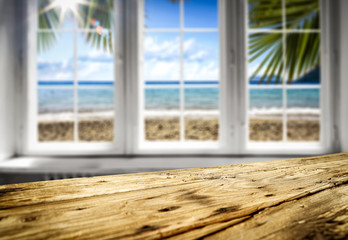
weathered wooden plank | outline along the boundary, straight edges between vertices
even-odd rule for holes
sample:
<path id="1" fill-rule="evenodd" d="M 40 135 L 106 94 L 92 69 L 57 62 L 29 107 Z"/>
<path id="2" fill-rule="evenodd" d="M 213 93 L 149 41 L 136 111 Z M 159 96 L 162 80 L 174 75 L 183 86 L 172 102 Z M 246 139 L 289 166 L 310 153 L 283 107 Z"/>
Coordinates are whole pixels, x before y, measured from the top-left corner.
<path id="1" fill-rule="evenodd" d="M 348 181 L 348 153 L 328 156 L 259 163 L 245 164 L 211 168 L 169 171 L 155 173 L 135 174 L 104 177 L 11 185 L 1 187 L 0 233 L 1 239 L 103 239 L 157 239 L 167 237 L 182 239 L 202 237 L 217 232 L 222 237 L 233 229 L 255 219 L 255 213 L 265 213 L 267 208 L 274 209 L 298 199 L 310 199 L 320 194 L 338 189 L 345 188 Z M 332 195 L 348 207 L 347 196 L 340 192 Z M 343 219 L 344 227 L 348 219 Z M 331 203 L 331 197 L 326 200 Z"/>
<path id="2" fill-rule="evenodd" d="M 275 171 L 282 174 L 290 169 L 302 171 L 303 174 L 314 169 L 325 171 L 325 169 L 343 169 L 347 166 L 348 153 L 338 153 L 340 154 L 285 160 L 233 165 L 228 166 L 167 171 L 109 176 L 61 180 L 54 181 L 7 185 L 8 186 L 0 186 L 0 209 L 13 208 L 13 207 L 72 199 L 131 191 L 139 190 L 148 188 L 175 185 L 191 182 L 195 182 L 204 181 L 210 178 L 230 178 L 235 177 L 249 179 L 258 177 L 262 179 L 262 173 L 260 177 L 256 174 L 268 171 Z M 288 174 L 294 174 L 293 170 L 292 172 Z"/>
<path id="3" fill-rule="evenodd" d="M 222 239 L 288 239 L 348 239 L 348 184 L 331 189 L 325 190 L 317 194 L 311 195 L 298 200 L 291 201 L 259 212 L 241 223 L 234 226 L 218 232 L 207 237 L 205 239 L 217 240 Z"/>

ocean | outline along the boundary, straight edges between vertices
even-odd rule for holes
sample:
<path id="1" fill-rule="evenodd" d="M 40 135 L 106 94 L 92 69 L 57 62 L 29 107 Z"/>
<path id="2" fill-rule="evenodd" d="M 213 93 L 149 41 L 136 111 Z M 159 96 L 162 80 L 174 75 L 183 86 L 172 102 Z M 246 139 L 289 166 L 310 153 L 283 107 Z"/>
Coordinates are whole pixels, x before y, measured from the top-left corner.
<path id="1" fill-rule="evenodd" d="M 38 96 L 38 110 L 39 114 L 52 113 L 73 112 L 74 106 L 74 90 L 71 89 L 55 87 L 46 83 L 42 84 L 39 83 Z M 78 110 L 80 113 L 91 112 L 103 112 L 112 110 L 114 107 L 114 92 L 112 88 L 101 88 L 101 86 L 110 86 L 110 82 L 103 84 L 99 83 L 95 85 L 99 87 L 94 89 L 93 84 L 88 82 L 89 88 L 83 88 L 78 90 Z M 175 87 L 175 84 L 168 88 L 162 85 L 152 88 L 154 82 L 147 82 L 144 92 L 144 96 L 145 110 L 153 111 L 176 110 L 180 110 L 180 89 Z M 184 104 L 185 110 L 194 110 L 215 111 L 219 109 L 219 95 L 220 91 L 216 82 L 211 81 L 208 87 L 191 86 L 188 88 L 184 89 Z M 249 110 L 258 112 L 263 111 L 275 111 L 275 109 L 281 110 L 283 106 L 283 89 L 263 89 L 250 89 L 249 94 Z M 287 89 L 287 108 L 307 110 L 310 112 L 315 112 L 319 109 L 320 93 L 320 89 Z M 69 84 L 59 84 L 70 86 Z"/>

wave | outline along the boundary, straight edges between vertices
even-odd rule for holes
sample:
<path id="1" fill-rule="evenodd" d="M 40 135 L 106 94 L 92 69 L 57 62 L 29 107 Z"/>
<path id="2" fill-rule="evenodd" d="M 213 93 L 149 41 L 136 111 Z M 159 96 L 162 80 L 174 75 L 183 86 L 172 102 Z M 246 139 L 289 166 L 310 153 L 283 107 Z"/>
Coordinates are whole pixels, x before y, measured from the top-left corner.
<path id="1" fill-rule="evenodd" d="M 281 119 L 284 112 L 282 108 L 253 108 L 248 111 L 249 118 Z M 320 115 L 320 109 L 316 108 L 290 108 L 285 111 L 289 119 L 295 118 L 298 119 L 319 119 Z M 54 113 L 40 113 L 38 116 L 38 121 L 41 122 L 50 121 L 48 122 L 59 121 L 74 121 L 76 115 L 72 112 L 56 112 Z M 111 109 L 107 111 L 95 111 L 83 112 L 78 114 L 78 119 L 82 120 L 107 119 L 113 118 L 115 114 Z M 157 118 L 179 117 L 182 111 L 178 110 L 167 109 L 169 110 L 143 110 L 144 117 Z M 220 111 L 216 109 L 212 110 L 201 110 L 198 109 L 194 110 L 184 110 L 184 117 L 191 118 L 199 117 L 202 118 L 216 118 L 220 115 Z"/>
<path id="2" fill-rule="evenodd" d="M 211 118 L 211 117 L 215 118 L 219 116 L 220 111 L 218 110 L 185 110 L 184 112 L 184 116 L 188 118 L 193 118 L 198 116 L 201 117 Z M 164 117 L 177 117 L 181 115 L 181 111 L 179 110 L 145 110 L 144 113 L 145 117 L 153 117 L 157 118 Z"/>
<path id="3" fill-rule="evenodd" d="M 276 119 L 281 119 L 283 115 L 284 111 L 287 115 L 287 118 L 292 119 L 315 119 L 315 120 L 319 119 L 321 111 L 317 108 L 288 108 L 284 110 L 283 108 L 251 108 L 248 112 L 250 118 L 262 118 L 271 119 L 269 118 Z"/>
<path id="4" fill-rule="evenodd" d="M 38 115 L 38 121 L 41 122 L 48 122 L 67 121 L 74 121 L 75 119 L 75 114 L 72 112 L 57 112 L 55 113 L 43 113 Z M 115 113 L 113 112 L 115 111 L 96 111 L 94 112 L 83 112 L 78 114 L 78 119 L 81 120 L 90 120 L 109 119 L 114 118 Z"/>

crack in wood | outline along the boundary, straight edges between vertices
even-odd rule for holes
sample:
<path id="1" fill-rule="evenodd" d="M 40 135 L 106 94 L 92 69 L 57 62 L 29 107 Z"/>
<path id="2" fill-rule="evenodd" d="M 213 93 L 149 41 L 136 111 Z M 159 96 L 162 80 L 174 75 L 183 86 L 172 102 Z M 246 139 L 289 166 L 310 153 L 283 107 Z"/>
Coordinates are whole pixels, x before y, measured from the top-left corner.
<path id="1" fill-rule="evenodd" d="M 250 220 L 256 215 L 260 213 L 266 209 L 270 209 L 281 205 L 290 202 L 296 201 L 302 199 L 307 198 L 315 194 L 317 194 L 324 191 L 339 187 L 346 185 L 348 185 L 348 180 L 344 180 L 346 181 L 336 181 L 331 183 L 334 183 L 332 186 L 322 189 L 319 190 L 315 192 L 308 192 L 307 195 L 301 196 L 297 198 L 291 198 L 289 199 L 267 207 L 261 208 L 247 215 L 245 219 L 240 221 L 237 223 L 230 226 L 225 227 L 205 235 L 198 238 L 196 239 L 203 239 L 209 236 L 213 236 L 213 235 L 232 227 L 236 226 Z M 178 233 L 172 236 L 179 236 L 189 231 L 191 230 L 189 230 L 184 232 Z M 217 223 L 217 222 L 211 222 L 211 223 L 204 225 L 206 226 Z M 230 221 L 234 219 L 234 217 L 230 219 L 226 219 L 225 221 Z M 337 240 L 341 240 L 342 239 L 340 238 Z M 219 222 L 223 222 L 224 221 L 219 221 Z M 342 238 L 343 239 L 348 239 L 346 238 Z M 239 219 L 237 218 L 235 218 L 235 219 Z M 335 182 L 340 182 L 338 183 Z M 312 239 L 314 238 L 309 238 Z M 327 238 L 322 238 L 325 239 Z"/>
<path id="2" fill-rule="evenodd" d="M 9 193 L 13 193 L 23 190 L 23 188 L 8 188 L 4 189 L 1 189 L 0 192 L 0 197 L 2 197 L 7 194 Z"/>

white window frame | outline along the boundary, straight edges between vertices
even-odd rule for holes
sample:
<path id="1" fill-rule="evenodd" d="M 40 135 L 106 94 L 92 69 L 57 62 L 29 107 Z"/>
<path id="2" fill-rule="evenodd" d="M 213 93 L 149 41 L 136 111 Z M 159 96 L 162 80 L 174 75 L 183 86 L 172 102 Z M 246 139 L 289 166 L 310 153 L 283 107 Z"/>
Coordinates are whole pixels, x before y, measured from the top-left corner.
<path id="1" fill-rule="evenodd" d="M 332 88 L 330 85 L 330 52 L 329 48 L 330 44 L 330 39 L 328 34 L 329 22 L 329 0 L 319 0 L 320 16 L 320 29 L 317 31 L 311 31 L 320 34 L 321 68 L 321 84 L 315 87 L 299 86 L 287 86 L 285 82 L 278 88 L 283 90 L 283 107 L 286 112 L 286 89 L 303 89 L 307 88 L 312 89 L 320 89 L 320 140 L 317 142 L 295 142 L 285 141 L 284 136 L 286 136 L 286 113 L 283 117 L 283 141 L 275 142 L 249 142 L 249 123 L 248 118 L 249 98 L 249 89 L 257 89 L 261 86 L 253 87 L 249 87 L 248 74 L 248 36 L 249 32 L 267 32 L 267 30 L 255 30 L 249 31 L 248 20 L 248 10 L 247 1 L 240 0 L 240 11 L 244 13 L 241 20 L 244 26 L 244 31 L 243 38 L 240 39 L 243 45 L 244 52 L 240 53 L 244 58 L 242 62 L 244 71 L 241 73 L 244 83 L 242 88 L 245 112 L 240 113 L 243 117 L 240 124 L 243 129 L 244 134 L 242 133 L 243 145 L 242 153 L 247 154 L 294 154 L 294 150 L 296 154 L 323 154 L 332 151 L 332 147 L 334 143 L 333 129 L 332 94 Z M 282 34 L 284 48 L 286 46 L 284 34 L 290 32 L 300 33 L 301 31 L 293 31 L 284 29 L 285 19 L 285 0 L 282 0 L 283 16 L 283 29 L 278 31 L 270 30 L 268 32 L 273 33 L 277 32 Z M 274 89 L 279 87 L 268 87 L 265 88 Z M 307 30 L 302 30 L 302 32 L 311 32 Z"/>
<path id="2" fill-rule="evenodd" d="M 227 138 L 229 138 L 227 130 L 228 127 L 225 120 L 227 113 L 226 102 L 231 102 L 227 98 L 227 92 L 225 87 L 226 83 L 225 71 L 226 67 L 225 40 L 225 8 L 226 0 L 218 0 L 218 28 L 209 29 L 199 28 L 191 29 L 185 29 L 183 24 L 184 20 L 184 6 L 183 1 L 180 1 L 180 29 L 143 29 L 144 11 L 144 0 L 134 1 L 128 1 L 133 3 L 133 9 L 138 9 L 137 17 L 138 16 L 136 28 L 138 29 L 137 35 L 138 43 L 138 49 L 137 56 L 133 58 L 138 60 L 138 73 L 135 79 L 132 80 L 137 82 L 137 95 L 138 99 L 136 101 L 137 107 L 132 109 L 139 109 L 135 117 L 137 120 L 136 129 L 134 135 L 134 139 L 138 139 L 136 146 L 133 150 L 136 154 L 209 154 L 230 153 L 230 150 L 225 143 Z M 189 87 L 184 85 L 182 81 L 180 83 L 180 117 L 181 127 L 180 132 L 181 136 L 179 141 L 144 141 L 144 124 L 145 116 L 144 111 L 143 92 L 145 88 L 143 84 L 144 80 L 143 77 L 143 55 L 144 51 L 142 48 L 144 40 L 143 36 L 145 32 L 174 32 L 180 34 L 182 42 L 182 34 L 186 32 L 219 32 L 219 84 L 218 86 L 220 91 L 219 98 L 219 136 L 218 141 L 190 141 L 184 140 L 184 98 L 183 89 Z M 183 80 L 183 50 L 181 43 L 180 56 L 180 78 Z"/>
<path id="3" fill-rule="evenodd" d="M 139 141 L 142 124 L 139 112 L 141 95 L 138 94 L 142 72 L 141 73 L 142 59 L 142 42 L 143 0 L 114 0 L 115 12 L 114 57 L 115 86 L 114 91 L 115 106 L 116 110 L 114 128 L 114 144 L 92 142 L 88 143 L 40 143 L 32 141 L 37 122 L 32 113 L 36 113 L 36 83 L 36 29 L 37 23 L 36 4 L 28 4 L 28 16 L 30 16 L 28 26 L 28 34 L 27 73 L 28 79 L 23 82 L 23 104 L 30 107 L 23 107 L 23 115 L 19 130 L 22 134 L 18 147 L 19 154 L 26 155 L 130 155 L 170 154 L 181 155 L 197 155 L 201 154 L 210 155 L 251 155 L 255 154 L 268 155 L 300 155 L 329 153 L 333 150 L 334 142 L 332 97 L 333 89 L 329 82 L 331 75 L 331 53 L 329 37 L 329 14 L 330 0 L 320 0 L 321 6 L 320 18 L 321 34 L 321 96 L 320 100 L 321 114 L 324 123 L 321 127 L 321 141 L 319 145 L 312 146 L 296 143 L 276 146 L 272 143 L 263 142 L 257 146 L 247 146 L 248 135 L 246 134 L 248 126 L 247 119 L 248 106 L 247 101 L 247 54 L 248 40 L 246 32 L 247 22 L 247 7 L 246 0 L 231 1 L 227 0 L 219 0 L 220 64 L 220 113 L 219 146 L 212 147 L 200 142 L 196 144 L 183 145 L 171 144 L 172 146 L 161 146 L 157 148 L 144 148 Z M 36 3 L 37 0 L 30 0 Z"/>
<path id="4" fill-rule="evenodd" d="M 26 114 L 26 121 L 23 122 L 24 132 L 25 132 L 22 145 L 22 153 L 26 155 L 94 155 L 123 154 L 123 133 L 122 129 L 123 121 L 123 104 L 124 100 L 123 93 L 123 64 L 121 58 L 123 54 L 122 40 L 122 34 L 118 34 L 123 30 L 119 20 L 123 18 L 122 1 L 118 0 L 114 0 L 114 22 L 115 28 L 114 33 L 114 75 L 114 107 L 115 111 L 114 120 L 114 141 L 110 142 L 79 142 L 77 133 L 78 129 L 78 108 L 77 103 L 78 89 L 86 88 L 77 85 L 77 78 L 76 74 L 77 68 L 76 64 L 77 50 L 77 33 L 90 30 L 76 30 L 76 24 L 73 30 L 59 29 L 60 32 L 74 32 L 74 57 L 75 61 L 74 68 L 74 84 L 73 88 L 74 92 L 74 142 L 39 142 L 37 134 L 37 115 L 38 111 L 37 106 L 38 101 L 37 96 L 37 61 L 37 33 L 46 31 L 38 29 L 37 16 L 37 0 L 31 0 L 31 4 L 28 4 L 28 14 L 29 18 L 28 31 L 28 53 L 27 58 L 28 76 L 26 88 L 25 101 L 28 107 Z M 62 87 L 56 87 L 57 90 Z"/>

